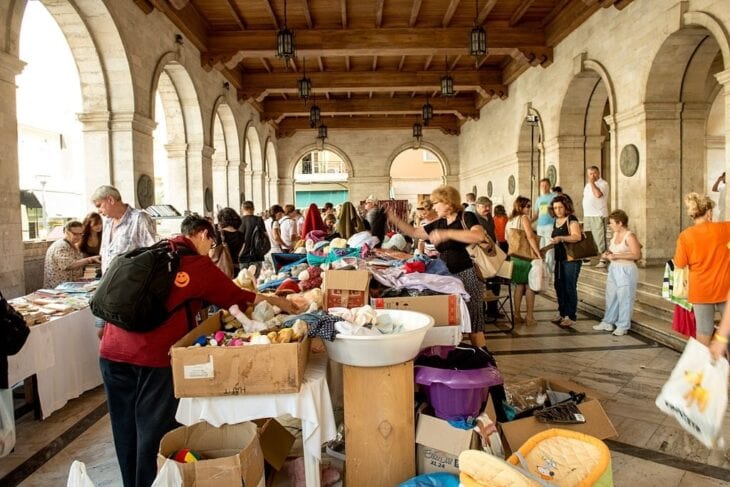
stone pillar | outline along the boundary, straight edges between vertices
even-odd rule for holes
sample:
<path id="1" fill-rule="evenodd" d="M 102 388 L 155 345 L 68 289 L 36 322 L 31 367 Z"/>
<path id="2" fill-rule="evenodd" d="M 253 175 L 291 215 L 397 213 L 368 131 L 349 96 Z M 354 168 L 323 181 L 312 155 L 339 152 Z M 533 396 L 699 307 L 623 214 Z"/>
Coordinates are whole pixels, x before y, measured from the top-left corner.
<path id="1" fill-rule="evenodd" d="M 250 191 L 252 200 L 254 203 L 255 207 L 262 207 L 265 205 L 264 196 L 264 183 L 263 172 L 258 170 L 251 171 L 251 180 L 252 182 Z"/>
<path id="2" fill-rule="evenodd" d="M 230 200 L 229 195 L 228 166 L 229 162 L 226 159 L 222 161 L 213 161 L 212 168 L 213 191 L 214 205 L 219 205 L 222 207 L 231 207 L 239 211 L 238 206 L 236 203 L 237 199 L 233 200 Z"/>
<path id="3" fill-rule="evenodd" d="M 610 141 L 609 152 L 610 156 L 609 161 L 609 170 L 608 174 L 601 176 L 608 181 L 610 186 L 609 197 L 609 208 L 614 209 L 622 208 L 619 204 L 619 194 L 622 189 L 618 183 L 620 170 L 619 163 L 620 154 L 618 152 L 617 129 L 617 124 L 614 115 L 607 115 L 604 119 L 609 128 L 609 143 Z"/>
<path id="4" fill-rule="evenodd" d="M 389 199 L 390 176 L 359 176 L 357 177 L 350 177 L 347 182 L 349 189 L 349 200 L 357 207 L 360 201 L 364 201 L 368 196 L 372 195 L 378 199 Z"/>
<path id="5" fill-rule="evenodd" d="M 205 198 L 206 190 L 212 191 L 212 156 L 215 150 L 212 146 L 204 145 L 190 144 L 187 155 L 188 171 L 188 182 L 187 187 L 190 210 L 201 215 L 212 216 L 215 210 L 214 202 L 207 208 Z"/>
<path id="6" fill-rule="evenodd" d="M 700 193 L 705 193 L 707 172 L 706 159 L 707 155 L 705 142 L 707 117 L 710 107 L 709 103 L 684 103 L 682 109 L 682 159 L 681 163 L 682 187 L 683 194 L 693 191 Z"/>
<path id="7" fill-rule="evenodd" d="M 272 203 L 271 180 L 267 173 L 265 177 L 264 186 L 264 205 L 269 207 Z"/>
<path id="8" fill-rule="evenodd" d="M 18 143 L 16 103 L 16 86 L 15 77 L 22 71 L 25 64 L 16 56 L 0 51 L 0 123 L 0 174 L 0 231 L 0 251 L 4 257 L 0 261 L 0 289 L 5 297 L 12 298 L 24 294 L 24 251 L 22 237 L 21 212 L 19 186 Z"/>
<path id="9" fill-rule="evenodd" d="M 269 178 L 269 206 L 274 204 L 278 204 L 280 199 L 279 192 L 279 183 L 277 178 Z"/>
<path id="10" fill-rule="evenodd" d="M 120 192 L 126 203 L 139 207 L 139 203 L 136 197 L 136 185 L 139 177 L 143 174 L 147 175 L 154 180 L 153 147 L 153 138 L 152 134 L 156 126 L 155 121 L 139 114 L 130 112 L 112 112 L 111 117 L 111 158 L 112 162 L 111 171 L 112 183 Z"/>
<path id="11" fill-rule="evenodd" d="M 168 166 L 168 174 L 162 175 L 164 182 L 164 192 L 166 201 L 161 203 L 173 205 L 181 214 L 190 209 L 190 205 L 188 191 L 188 181 L 187 156 L 188 144 L 184 143 L 172 143 L 164 145 L 167 152 Z"/>
<path id="12" fill-rule="evenodd" d="M 294 180 L 291 178 L 280 178 L 278 181 L 278 200 L 271 204 L 280 204 L 284 201 L 295 201 L 295 195 Z"/>
<path id="13" fill-rule="evenodd" d="M 85 180 L 83 197 L 86 204 L 95 190 L 101 185 L 110 184 L 113 180 L 110 141 L 110 126 L 111 116 L 109 112 L 95 112 L 81 113 L 77 115 L 79 120 L 82 124 L 83 139 L 84 143 Z"/>
<path id="14" fill-rule="evenodd" d="M 557 138 L 557 145 L 558 155 L 556 164 L 557 176 L 557 185 L 561 186 L 564 193 L 570 196 L 573 201 L 577 218 L 582 218 L 583 214 L 582 203 L 582 196 L 585 183 L 585 160 L 584 156 L 585 142 L 585 137 L 582 135 L 562 135 Z"/>
<path id="15" fill-rule="evenodd" d="M 716 78 L 723 88 L 724 98 L 725 122 L 725 158 L 726 188 L 730 181 L 730 68 L 715 75 Z M 730 219 L 730 192 L 726 189 L 725 196 L 726 219 Z"/>
<path id="16" fill-rule="evenodd" d="M 241 199 L 241 193 L 245 192 L 244 177 L 244 173 L 243 168 L 239 161 L 238 163 L 229 162 L 227 169 L 228 197 L 229 205 L 237 211 L 240 211 L 240 207 L 243 202 Z"/>

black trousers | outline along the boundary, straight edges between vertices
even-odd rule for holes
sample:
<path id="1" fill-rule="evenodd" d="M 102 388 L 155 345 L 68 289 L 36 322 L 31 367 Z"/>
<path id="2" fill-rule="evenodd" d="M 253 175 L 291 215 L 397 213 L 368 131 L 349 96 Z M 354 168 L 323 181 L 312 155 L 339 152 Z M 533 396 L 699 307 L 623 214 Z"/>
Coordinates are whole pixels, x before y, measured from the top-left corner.
<path id="1" fill-rule="evenodd" d="M 171 367 L 159 368 L 138 366 L 126 363 L 115 362 L 100 358 L 100 367 L 106 392 L 116 453 L 122 476 L 124 487 L 150 487 L 157 473 L 156 458 L 160 441 L 165 434 L 179 425 L 175 420 L 178 401 L 174 396 Z"/>

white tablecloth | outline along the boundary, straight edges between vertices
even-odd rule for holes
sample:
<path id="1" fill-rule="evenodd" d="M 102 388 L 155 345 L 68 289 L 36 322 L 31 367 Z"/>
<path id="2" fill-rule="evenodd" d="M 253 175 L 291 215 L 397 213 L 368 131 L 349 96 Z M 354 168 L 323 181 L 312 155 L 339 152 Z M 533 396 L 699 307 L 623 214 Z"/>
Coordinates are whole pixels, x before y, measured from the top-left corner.
<path id="1" fill-rule="evenodd" d="M 323 353 L 310 355 L 310 359 L 299 393 L 188 398 L 180 398 L 176 420 L 182 424 L 189 425 L 203 420 L 218 428 L 223 424 L 234 424 L 255 419 L 280 416 L 284 414 L 289 414 L 302 420 L 302 431 L 306 473 L 308 486 L 314 485 L 319 486 L 319 463 L 322 445 L 336 437 L 336 428 L 326 375 L 327 369 L 327 355 Z"/>
<path id="2" fill-rule="evenodd" d="M 94 318 L 88 307 L 42 324 L 32 326 L 28 339 L 19 353 L 8 358 L 9 366 L 9 383 L 14 384 L 35 374 L 37 378 L 38 392 L 43 420 L 62 407 L 71 399 L 78 397 L 84 392 L 98 386 L 102 383 L 99 365 L 99 342 L 94 325 Z"/>

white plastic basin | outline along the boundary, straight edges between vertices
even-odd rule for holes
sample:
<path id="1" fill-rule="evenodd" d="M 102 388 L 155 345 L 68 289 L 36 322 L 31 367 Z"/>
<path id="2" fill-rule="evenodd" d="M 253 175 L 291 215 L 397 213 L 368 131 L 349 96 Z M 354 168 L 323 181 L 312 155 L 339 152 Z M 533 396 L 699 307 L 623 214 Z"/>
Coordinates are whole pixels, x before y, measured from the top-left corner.
<path id="1" fill-rule="evenodd" d="M 412 360 L 419 352 L 426 333 L 434 324 L 433 318 L 423 313 L 411 311 L 380 309 L 376 311 L 378 315 L 388 315 L 395 324 L 403 324 L 404 332 L 377 336 L 358 336 L 338 334 L 333 342 L 325 340 L 324 341 L 329 356 L 333 361 L 347 365 L 365 367 L 376 367 L 394 365 Z"/>

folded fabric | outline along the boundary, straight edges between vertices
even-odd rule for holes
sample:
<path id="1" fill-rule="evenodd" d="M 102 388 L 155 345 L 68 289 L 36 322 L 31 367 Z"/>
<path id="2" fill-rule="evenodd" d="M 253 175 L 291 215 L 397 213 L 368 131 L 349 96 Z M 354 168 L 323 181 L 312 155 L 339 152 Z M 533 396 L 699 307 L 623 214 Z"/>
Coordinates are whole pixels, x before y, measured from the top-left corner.
<path id="1" fill-rule="evenodd" d="M 308 336 L 311 338 L 316 337 L 320 337 L 329 341 L 333 341 L 335 339 L 337 332 L 335 326 L 335 324 L 342 319 L 329 315 L 323 315 L 317 322 L 309 325 L 309 329 Z"/>
<path id="2" fill-rule="evenodd" d="M 404 271 L 407 273 L 411 273 L 416 272 L 421 273 L 425 273 L 426 269 L 426 264 L 421 261 L 416 261 L 412 262 L 406 262 L 403 266 Z"/>

